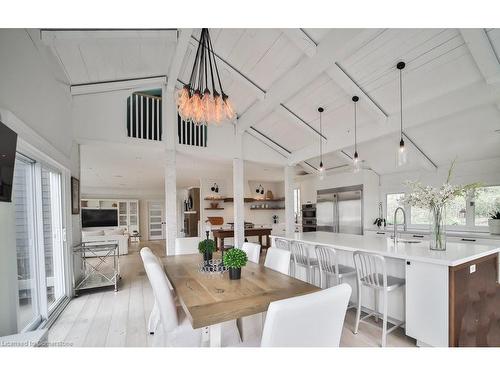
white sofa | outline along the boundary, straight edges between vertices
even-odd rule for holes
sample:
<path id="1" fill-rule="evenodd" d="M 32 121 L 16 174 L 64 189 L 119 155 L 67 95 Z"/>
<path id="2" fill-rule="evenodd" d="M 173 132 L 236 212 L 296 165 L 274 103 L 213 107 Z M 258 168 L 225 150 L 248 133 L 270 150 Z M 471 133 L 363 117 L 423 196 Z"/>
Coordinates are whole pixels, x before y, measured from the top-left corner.
<path id="1" fill-rule="evenodd" d="M 128 248 L 129 234 L 124 231 L 125 230 L 119 228 L 101 229 L 91 228 L 93 229 L 82 229 L 82 243 L 96 243 L 96 244 L 109 242 L 112 241 L 116 241 L 118 244 L 119 254 L 122 255 L 128 254 Z"/>

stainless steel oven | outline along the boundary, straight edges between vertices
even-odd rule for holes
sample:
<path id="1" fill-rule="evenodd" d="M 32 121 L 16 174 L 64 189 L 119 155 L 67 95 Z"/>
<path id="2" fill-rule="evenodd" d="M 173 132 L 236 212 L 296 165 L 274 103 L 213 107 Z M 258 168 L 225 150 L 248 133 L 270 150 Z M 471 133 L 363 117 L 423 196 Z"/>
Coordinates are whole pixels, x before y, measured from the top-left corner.
<path id="1" fill-rule="evenodd" d="M 309 232 L 316 231 L 316 205 L 314 204 L 306 204 L 302 205 L 302 231 L 305 232 Z"/>

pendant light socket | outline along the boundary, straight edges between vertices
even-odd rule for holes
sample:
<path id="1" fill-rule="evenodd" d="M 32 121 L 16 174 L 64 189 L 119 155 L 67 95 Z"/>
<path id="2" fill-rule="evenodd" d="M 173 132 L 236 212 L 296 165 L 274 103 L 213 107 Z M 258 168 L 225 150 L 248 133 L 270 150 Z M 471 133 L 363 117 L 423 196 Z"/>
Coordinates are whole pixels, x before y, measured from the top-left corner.
<path id="1" fill-rule="evenodd" d="M 353 102 L 358 102 L 359 101 L 359 97 L 357 96 L 353 96 L 352 99 Z"/>
<path id="2" fill-rule="evenodd" d="M 402 62 L 398 62 L 397 66 L 396 64 L 397 69 L 401 70 L 405 68 L 406 65 L 405 62 L 401 61 Z"/>
<path id="3" fill-rule="evenodd" d="M 324 112 L 324 108 L 322 107 L 318 107 L 318 109 L 317 109 L 319 113 L 320 113 Z"/>

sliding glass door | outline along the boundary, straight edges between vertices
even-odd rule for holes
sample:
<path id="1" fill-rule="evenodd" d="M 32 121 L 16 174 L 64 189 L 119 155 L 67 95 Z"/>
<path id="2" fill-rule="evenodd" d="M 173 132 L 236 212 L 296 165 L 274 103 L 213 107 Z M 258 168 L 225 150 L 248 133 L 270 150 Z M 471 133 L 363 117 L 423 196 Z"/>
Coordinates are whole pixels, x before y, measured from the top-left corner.
<path id="1" fill-rule="evenodd" d="M 16 161 L 14 183 L 14 199 L 16 226 L 16 238 L 18 273 L 18 331 L 28 330 L 37 326 L 41 321 L 46 320 L 65 295 L 63 220 L 62 176 L 59 171 L 23 156 L 17 156 Z"/>

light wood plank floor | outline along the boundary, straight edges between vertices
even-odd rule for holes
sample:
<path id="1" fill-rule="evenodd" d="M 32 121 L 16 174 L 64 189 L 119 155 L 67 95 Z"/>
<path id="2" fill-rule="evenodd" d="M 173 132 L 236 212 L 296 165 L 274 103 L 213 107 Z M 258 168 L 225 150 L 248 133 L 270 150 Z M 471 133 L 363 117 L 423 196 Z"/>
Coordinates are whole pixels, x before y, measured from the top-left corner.
<path id="1" fill-rule="evenodd" d="M 149 246 L 157 256 L 164 256 L 164 241 L 153 241 L 129 245 L 129 254 L 120 258 L 122 279 L 120 284 L 119 291 L 115 293 L 112 288 L 89 292 L 72 299 L 49 331 L 49 342 L 61 342 L 80 347 L 146 347 L 152 345 L 153 337 L 147 333 L 147 323 L 153 304 L 153 294 L 143 267 L 139 252 L 142 247 Z M 381 330 L 368 324 L 362 324 L 357 335 L 352 333 L 355 317 L 355 309 L 350 309 L 347 314 L 341 341 L 341 346 L 352 347 L 370 347 L 379 346 Z M 388 346 L 415 346 L 415 340 L 405 336 L 403 329 L 398 329 L 388 336 Z"/>

